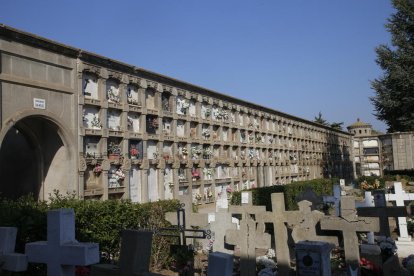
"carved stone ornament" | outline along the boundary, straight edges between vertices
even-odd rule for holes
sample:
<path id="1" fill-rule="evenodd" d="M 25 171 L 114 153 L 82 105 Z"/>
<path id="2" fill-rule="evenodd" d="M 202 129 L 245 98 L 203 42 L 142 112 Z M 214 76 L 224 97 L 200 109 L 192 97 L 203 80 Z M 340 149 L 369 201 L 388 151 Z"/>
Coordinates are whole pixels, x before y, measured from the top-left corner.
<path id="1" fill-rule="evenodd" d="M 109 71 L 108 73 L 108 77 L 114 79 L 119 80 L 117 81 L 121 81 L 122 77 L 122 74 L 117 72 Z"/>
<path id="2" fill-rule="evenodd" d="M 145 79 L 141 79 L 139 85 L 140 87 L 146 89 L 148 87 L 147 82 Z"/>
<path id="3" fill-rule="evenodd" d="M 87 72 L 92 73 L 98 76 L 100 76 L 101 71 L 100 68 L 95 66 L 84 64 L 84 72 Z"/>
<path id="4" fill-rule="evenodd" d="M 102 170 L 104 171 L 108 171 L 110 168 L 110 164 L 109 160 L 103 160 L 102 165 Z"/>
<path id="5" fill-rule="evenodd" d="M 131 168 L 131 160 L 129 158 L 125 158 L 123 161 L 123 162 L 122 166 L 124 170 L 130 170 Z"/>
<path id="6" fill-rule="evenodd" d="M 85 158 L 81 157 L 79 159 L 79 171 L 85 171 L 87 167 L 86 161 Z"/>

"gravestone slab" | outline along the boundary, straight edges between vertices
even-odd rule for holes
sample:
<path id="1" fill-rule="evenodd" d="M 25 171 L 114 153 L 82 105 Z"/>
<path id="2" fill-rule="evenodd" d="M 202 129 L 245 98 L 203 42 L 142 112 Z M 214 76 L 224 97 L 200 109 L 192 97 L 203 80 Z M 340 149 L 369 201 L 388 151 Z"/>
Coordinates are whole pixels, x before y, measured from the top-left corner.
<path id="1" fill-rule="evenodd" d="M 215 253 L 210 253 L 208 259 L 208 265 L 207 276 L 218 276 L 216 275 L 225 276 L 232 276 L 233 274 L 233 256 L 229 254 L 227 254 L 220 252 L 213 252 Z"/>
<path id="2" fill-rule="evenodd" d="M 297 243 L 295 247 L 296 255 L 296 268 L 298 276 L 319 275 L 331 275 L 330 251 L 334 248 L 333 244 L 328 243 L 324 242 L 314 241 L 302 241 Z"/>
<path id="3" fill-rule="evenodd" d="M 145 275 L 149 274 L 150 259 L 153 233 L 151 231 L 137 230 L 122 230 L 122 236 L 120 258 L 119 266 L 108 264 L 100 264 L 92 266 L 91 271 L 91 276 L 118 276 L 141 275 Z"/>
<path id="4" fill-rule="evenodd" d="M 27 256 L 23 254 L 16 253 L 14 252 L 17 233 L 17 228 L 13 227 L 0 227 L 0 273 L 1 275 L 1 270 L 13 272 L 19 272 L 26 271 L 28 263 Z"/>
<path id="5" fill-rule="evenodd" d="M 231 214 L 226 211 L 228 210 L 221 210 L 215 214 L 215 220 L 210 223 L 210 229 L 214 235 L 213 252 L 220 252 L 230 254 L 232 253 L 232 250 L 228 250 L 229 246 L 225 241 L 225 235 L 227 230 L 236 230 L 237 226 L 232 220 Z"/>
<path id="6" fill-rule="evenodd" d="M 227 244 L 239 246 L 240 250 L 240 270 L 242 276 L 256 276 L 256 259 L 255 252 L 256 248 L 268 249 L 271 245 L 271 239 L 270 235 L 264 232 L 264 223 L 258 223 L 251 218 L 250 216 L 246 216 L 240 223 L 240 230 L 227 230 L 225 240 Z"/>
<path id="7" fill-rule="evenodd" d="M 370 231 L 379 232 L 379 222 L 378 218 L 362 217 L 357 216 L 355 205 L 355 200 L 353 196 L 343 196 L 341 199 L 341 217 L 326 217 L 321 220 L 321 228 L 327 230 L 337 230 L 342 232 L 345 252 L 345 259 L 347 266 L 347 272 L 350 273 L 358 272 L 359 268 L 359 259 L 360 261 L 358 238 L 356 232 L 368 232 Z"/>
<path id="8" fill-rule="evenodd" d="M 44 241 L 34 242 L 26 244 L 25 250 L 30 263 L 47 263 L 47 276 L 71 276 L 75 275 L 75 265 L 88 266 L 99 262 L 99 245 L 95 243 L 79 243 L 75 238 L 75 215 L 73 209 L 48 210 L 47 219 L 47 235 L 48 241 Z"/>

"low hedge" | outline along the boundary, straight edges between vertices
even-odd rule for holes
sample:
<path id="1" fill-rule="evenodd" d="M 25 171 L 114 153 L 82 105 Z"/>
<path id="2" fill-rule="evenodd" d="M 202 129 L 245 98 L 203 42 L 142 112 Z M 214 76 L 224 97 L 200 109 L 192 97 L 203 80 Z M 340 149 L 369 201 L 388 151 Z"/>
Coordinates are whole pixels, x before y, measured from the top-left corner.
<path id="1" fill-rule="evenodd" d="M 335 183 L 339 183 L 338 179 L 317 179 L 313 180 L 296 182 L 290 184 L 284 185 L 278 185 L 267 187 L 263 187 L 251 189 L 253 201 L 253 205 L 262 205 L 266 206 L 267 210 L 271 210 L 271 193 L 284 193 L 286 209 L 289 210 L 298 210 L 298 204 L 297 206 L 296 196 L 306 190 L 307 187 L 311 187 L 314 192 L 318 195 L 331 195 L 333 191 L 333 186 Z M 232 194 L 231 203 L 233 205 L 241 205 L 241 192 L 235 192 Z"/>
<path id="2" fill-rule="evenodd" d="M 47 240 L 47 213 L 48 209 L 73 208 L 75 212 L 76 228 L 76 239 L 81 242 L 92 242 L 99 243 L 101 254 L 101 262 L 113 262 L 118 259 L 120 250 L 120 234 L 122 229 L 137 229 L 141 228 L 150 229 L 165 227 L 170 225 L 164 218 L 164 213 L 176 210 L 178 201 L 174 200 L 160 201 L 142 204 L 133 203 L 129 201 L 119 201 L 111 200 L 103 201 L 81 200 L 76 199 L 72 196 L 63 196 L 56 194 L 49 203 L 34 200 L 33 197 L 24 197 L 17 200 L 0 199 L 0 226 L 11 226 L 19 228 L 16 243 L 16 252 L 24 252 L 25 243 L 36 241 Z M 153 239 L 152 258 L 151 267 L 156 270 L 166 266 L 169 261 L 169 251 L 164 249 L 173 241 L 155 235 Z M 30 265 L 28 271 L 19 275 L 45 275 L 43 266 Z"/>

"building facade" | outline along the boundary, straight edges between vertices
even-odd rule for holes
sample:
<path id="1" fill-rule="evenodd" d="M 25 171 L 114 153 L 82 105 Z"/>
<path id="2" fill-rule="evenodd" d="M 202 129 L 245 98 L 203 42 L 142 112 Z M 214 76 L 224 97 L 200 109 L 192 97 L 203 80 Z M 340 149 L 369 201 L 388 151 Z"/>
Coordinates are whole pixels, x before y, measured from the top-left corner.
<path id="1" fill-rule="evenodd" d="M 351 155 L 351 135 L 287 114 L 238 99 L 117 61 L 29 34 L 3 25 L 0 29 L 0 52 L 1 56 L 0 89 L 1 94 L 0 171 L 3 180 L 0 191 L 5 196 L 13 197 L 32 192 L 37 198 L 45 199 L 56 190 L 73 193 L 80 198 L 103 199 L 130 199 L 135 202 L 143 202 L 174 198 L 181 194 L 191 194 L 195 203 L 211 203 L 221 193 L 232 190 L 291 183 L 295 181 L 327 177 L 353 178 Z"/>
<path id="2" fill-rule="evenodd" d="M 414 170 L 414 131 L 408 132 L 401 132 L 385 134 L 382 134 L 372 129 L 372 126 L 357 119 L 357 122 L 347 127 L 349 132 L 353 135 L 353 153 L 355 170 L 355 177 L 376 175 L 378 176 L 382 176 L 384 170 L 392 171 L 395 170 Z"/>

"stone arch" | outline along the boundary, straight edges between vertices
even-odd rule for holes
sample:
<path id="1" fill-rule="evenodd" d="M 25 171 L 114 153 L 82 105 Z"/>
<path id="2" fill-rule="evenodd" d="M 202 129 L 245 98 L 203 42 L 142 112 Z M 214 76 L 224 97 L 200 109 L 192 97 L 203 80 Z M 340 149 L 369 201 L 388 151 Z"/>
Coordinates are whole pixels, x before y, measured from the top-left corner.
<path id="1" fill-rule="evenodd" d="M 76 170 L 76 160 L 75 149 L 72 137 L 70 133 L 58 119 L 52 114 L 46 111 L 39 113 L 29 111 L 17 114 L 11 119 L 7 120 L 0 133 L 0 196 L 11 198 L 16 198 L 23 195 L 33 194 L 36 199 L 43 200 L 47 200 L 50 194 L 56 189 L 62 194 L 78 192 Z"/>

